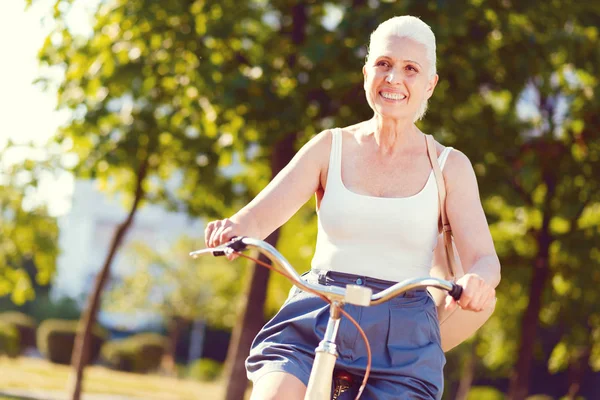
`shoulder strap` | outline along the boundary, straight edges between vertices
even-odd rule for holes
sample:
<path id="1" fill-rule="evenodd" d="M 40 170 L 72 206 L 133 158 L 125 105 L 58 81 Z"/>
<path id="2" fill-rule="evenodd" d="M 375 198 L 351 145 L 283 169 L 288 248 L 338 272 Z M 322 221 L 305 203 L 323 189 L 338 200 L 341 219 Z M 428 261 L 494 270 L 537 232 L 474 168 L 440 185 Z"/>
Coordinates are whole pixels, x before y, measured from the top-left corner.
<path id="1" fill-rule="evenodd" d="M 430 135 L 425 135 L 426 139 L 428 154 L 438 188 L 439 206 L 439 211 L 440 217 L 438 225 L 438 229 L 442 232 L 443 236 L 446 257 L 450 275 L 454 278 L 458 274 L 460 274 L 460 268 L 457 267 L 453 243 L 452 242 L 452 230 L 449 221 L 447 217 L 445 204 L 446 198 L 446 192 L 443 174 L 439 165 L 434 138 Z"/>
<path id="2" fill-rule="evenodd" d="M 335 178 L 341 182 L 341 166 L 342 138 L 342 132 L 341 128 L 336 128 L 332 130 L 332 139 L 330 155 L 330 160 L 328 178 L 329 183 L 329 176 L 335 176 Z"/>
<path id="3" fill-rule="evenodd" d="M 444 230 L 452 231 L 451 230 L 446 214 L 445 206 L 446 192 L 443 174 L 439 165 L 434 139 L 431 135 L 425 135 L 426 139 L 428 155 L 431 164 L 438 188 L 439 206 L 439 212 L 440 218 L 438 226 L 440 232 Z"/>

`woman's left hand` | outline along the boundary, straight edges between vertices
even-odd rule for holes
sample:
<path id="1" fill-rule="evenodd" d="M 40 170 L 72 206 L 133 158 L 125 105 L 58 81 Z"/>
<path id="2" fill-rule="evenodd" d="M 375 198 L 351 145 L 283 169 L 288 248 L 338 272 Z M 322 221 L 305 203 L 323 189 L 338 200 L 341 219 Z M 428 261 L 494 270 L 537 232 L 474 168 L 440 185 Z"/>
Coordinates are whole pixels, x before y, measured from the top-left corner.
<path id="1" fill-rule="evenodd" d="M 447 296 L 445 307 L 448 310 L 453 309 L 457 304 L 463 309 L 477 312 L 492 307 L 492 306 L 496 300 L 495 295 L 495 289 L 487 283 L 479 275 L 473 274 L 466 274 L 455 282 L 463 288 L 462 294 L 457 303 L 451 296 Z"/>

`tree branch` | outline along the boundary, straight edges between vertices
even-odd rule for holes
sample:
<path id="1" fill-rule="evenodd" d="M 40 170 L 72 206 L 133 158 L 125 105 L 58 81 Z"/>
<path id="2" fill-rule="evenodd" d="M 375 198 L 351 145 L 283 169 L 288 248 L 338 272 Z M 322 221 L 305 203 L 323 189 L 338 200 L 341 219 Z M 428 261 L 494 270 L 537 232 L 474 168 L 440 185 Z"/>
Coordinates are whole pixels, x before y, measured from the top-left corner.
<path id="1" fill-rule="evenodd" d="M 514 175 L 510 178 L 510 179 L 508 183 L 520 196 L 525 203 L 529 206 L 533 206 L 533 201 L 530 195 L 529 195 L 518 181 Z"/>

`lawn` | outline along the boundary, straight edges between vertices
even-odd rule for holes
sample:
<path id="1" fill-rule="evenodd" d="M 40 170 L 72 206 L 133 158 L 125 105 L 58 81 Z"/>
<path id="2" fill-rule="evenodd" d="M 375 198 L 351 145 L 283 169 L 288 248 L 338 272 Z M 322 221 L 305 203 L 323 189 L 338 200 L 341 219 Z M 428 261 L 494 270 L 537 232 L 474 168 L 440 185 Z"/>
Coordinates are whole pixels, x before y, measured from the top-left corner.
<path id="1" fill-rule="evenodd" d="M 144 375 L 114 371 L 100 366 L 91 366 L 85 369 L 84 382 L 84 393 L 90 394 L 89 398 L 100 400 L 104 397 L 108 399 L 110 395 L 141 399 L 182 400 L 193 399 L 219 399 L 222 390 L 218 383 L 206 383 L 154 375 Z M 41 398 L 67 398 L 65 390 L 67 386 L 71 369 L 69 366 L 53 364 L 41 359 L 25 358 L 11 359 L 4 357 L 0 357 L 0 400 L 7 399 L 16 399 L 21 397 L 6 396 L 6 393 L 30 391 L 30 396 L 34 395 Z M 53 396 L 40 395 L 45 392 Z"/>

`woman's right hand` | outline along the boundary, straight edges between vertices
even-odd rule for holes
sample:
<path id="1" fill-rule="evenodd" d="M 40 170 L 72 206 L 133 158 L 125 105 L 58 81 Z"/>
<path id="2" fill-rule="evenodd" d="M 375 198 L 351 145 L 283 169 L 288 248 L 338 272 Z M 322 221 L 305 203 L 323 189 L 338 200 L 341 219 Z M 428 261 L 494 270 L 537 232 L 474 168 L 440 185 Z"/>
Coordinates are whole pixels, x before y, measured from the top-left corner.
<path id="1" fill-rule="evenodd" d="M 205 230 L 205 243 L 207 247 L 216 247 L 231 240 L 234 237 L 240 235 L 240 225 L 228 218 L 209 222 Z"/>
<path id="2" fill-rule="evenodd" d="M 205 246 L 211 248 L 216 247 L 231 240 L 233 238 L 237 236 L 242 236 L 242 228 L 240 224 L 228 218 L 209 222 L 205 229 Z M 230 260 L 237 258 L 237 255 L 233 254 L 226 257 Z"/>

